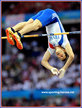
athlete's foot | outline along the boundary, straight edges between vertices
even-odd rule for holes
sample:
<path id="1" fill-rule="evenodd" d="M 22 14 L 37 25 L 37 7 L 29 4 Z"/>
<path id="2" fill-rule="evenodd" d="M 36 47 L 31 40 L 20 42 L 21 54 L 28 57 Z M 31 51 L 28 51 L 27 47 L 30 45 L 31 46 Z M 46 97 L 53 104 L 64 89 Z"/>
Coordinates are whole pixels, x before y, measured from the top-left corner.
<path id="1" fill-rule="evenodd" d="M 13 37 L 16 42 L 17 48 L 21 50 L 23 49 L 23 44 L 22 46 L 21 37 L 17 34 L 19 33 L 15 32 L 12 37 Z"/>
<path id="2" fill-rule="evenodd" d="M 14 33 L 10 27 L 6 29 L 6 33 L 8 42 L 12 45 L 14 45 L 15 44 L 13 38 L 12 37 L 13 33 Z"/>

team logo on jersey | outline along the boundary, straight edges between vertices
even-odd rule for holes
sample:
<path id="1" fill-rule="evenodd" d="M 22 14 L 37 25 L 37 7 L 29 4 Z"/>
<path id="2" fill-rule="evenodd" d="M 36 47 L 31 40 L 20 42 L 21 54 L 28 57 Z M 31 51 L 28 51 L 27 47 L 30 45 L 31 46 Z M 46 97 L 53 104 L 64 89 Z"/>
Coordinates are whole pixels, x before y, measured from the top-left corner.
<path id="1" fill-rule="evenodd" d="M 51 35 L 47 38 L 49 38 L 49 41 L 51 41 L 55 39 L 57 39 L 55 40 L 59 39 L 59 35 Z"/>

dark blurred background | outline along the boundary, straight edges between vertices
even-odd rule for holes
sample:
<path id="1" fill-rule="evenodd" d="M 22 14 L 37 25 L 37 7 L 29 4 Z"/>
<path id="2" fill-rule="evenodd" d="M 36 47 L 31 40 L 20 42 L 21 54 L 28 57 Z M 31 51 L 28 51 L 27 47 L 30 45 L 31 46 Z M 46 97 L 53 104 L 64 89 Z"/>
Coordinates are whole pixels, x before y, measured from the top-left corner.
<path id="1" fill-rule="evenodd" d="M 68 69 L 65 74 L 64 78 L 60 79 L 57 77 L 52 75 L 51 72 L 46 69 L 42 66 L 41 65 L 41 60 L 48 46 L 47 37 L 30 38 L 26 38 L 22 39 L 23 44 L 24 48 L 22 51 L 17 49 L 16 46 L 12 46 L 6 41 L 8 40 L 2 40 L 2 105 L 5 106 L 80 106 L 80 34 L 76 35 L 68 35 L 68 38 L 75 54 L 75 58 L 72 64 Z M 55 10 L 59 16 L 64 27 L 66 32 L 71 31 L 79 31 L 80 29 L 80 2 L 2 2 L 2 36 L 5 36 L 5 30 L 7 27 L 11 27 L 16 24 L 23 21 L 26 21 L 34 15 L 39 11 L 43 9 L 50 8 Z M 50 58 L 49 62 L 50 64 L 59 69 L 63 66 L 65 62 L 59 61 L 55 55 L 55 54 Z M 44 95 L 46 94 L 42 94 L 42 91 L 60 91 L 58 90 L 64 91 L 62 90 L 69 91 L 74 91 L 74 94 L 69 93 L 69 94 L 55 94 L 49 95 L 51 94 Z M 37 31 L 28 33 L 29 34 L 37 34 L 46 33 L 45 28 L 45 26 Z"/>

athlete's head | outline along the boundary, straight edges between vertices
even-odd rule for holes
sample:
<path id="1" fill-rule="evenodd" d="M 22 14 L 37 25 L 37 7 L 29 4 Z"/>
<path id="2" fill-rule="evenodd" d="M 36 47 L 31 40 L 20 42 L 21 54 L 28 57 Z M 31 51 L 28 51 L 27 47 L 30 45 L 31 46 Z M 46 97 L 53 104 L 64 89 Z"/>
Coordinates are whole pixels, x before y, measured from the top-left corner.
<path id="1" fill-rule="evenodd" d="M 63 47 L 58 46 L 56 47 L 55 48 L 57 57 L 61 60 L 62 60 L 62 61 L 66 59 L 66 54 L 65 49 L 61 48 Z"/>

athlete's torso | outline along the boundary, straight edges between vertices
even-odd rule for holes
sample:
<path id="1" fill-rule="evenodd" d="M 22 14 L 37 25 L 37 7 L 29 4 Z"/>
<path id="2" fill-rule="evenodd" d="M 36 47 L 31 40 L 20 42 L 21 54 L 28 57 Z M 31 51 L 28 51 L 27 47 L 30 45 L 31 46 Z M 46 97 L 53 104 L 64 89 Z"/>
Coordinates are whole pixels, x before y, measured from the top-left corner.
<path id="1" fill-rule="evenodd" d="M 45 26 L 46 26 L 46 30 L 47 34 L 56 33 L 60 33 L 65 32 L 65 31 L 61 22 L 57 14 L 54 10 L 50 9 L 44 9 L 46 10 L 42 10 L 39 12 L 34 16 L 31 18 L 34 20 L 38 19 L 41 23 L 43 28 Z M 67 35 L 55 35 L 57 36 L 50 37 L 48 36 L 49 49 L 50 47 L 51 49 L 55 47 L 56 46 L 61 46 L 65 48 L 66 43 L 68 42 Z M 54 47 L 51 47 L 52 46 Z"/>

